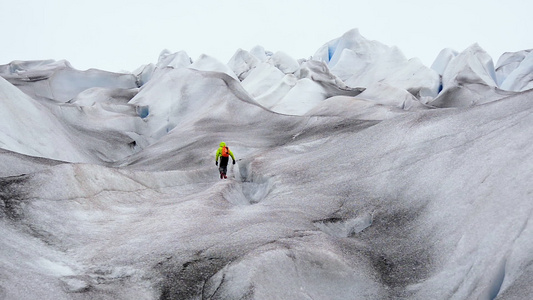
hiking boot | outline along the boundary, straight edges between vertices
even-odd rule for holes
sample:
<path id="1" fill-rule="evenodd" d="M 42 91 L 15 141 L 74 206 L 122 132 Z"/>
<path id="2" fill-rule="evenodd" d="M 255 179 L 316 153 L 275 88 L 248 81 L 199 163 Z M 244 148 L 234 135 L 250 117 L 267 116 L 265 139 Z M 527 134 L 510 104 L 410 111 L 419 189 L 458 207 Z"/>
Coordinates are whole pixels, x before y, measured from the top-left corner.
<path id="1" fill-rule="evenodd" d="M 227 177 L 225 173 L 224 175 L 224 179 L 227 179 Z"/>
<path id="2" fill-rule="evenodd" d="M 220 179 L 223 179 L 224 177 L 224 173 L 220 173 Z"/>

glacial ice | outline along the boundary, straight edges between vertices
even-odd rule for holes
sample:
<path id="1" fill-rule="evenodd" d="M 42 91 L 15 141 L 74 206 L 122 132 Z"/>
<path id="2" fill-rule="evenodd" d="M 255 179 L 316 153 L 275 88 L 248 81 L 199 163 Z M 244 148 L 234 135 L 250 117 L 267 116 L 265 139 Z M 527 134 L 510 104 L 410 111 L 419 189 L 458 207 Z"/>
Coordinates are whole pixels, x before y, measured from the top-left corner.
<path id="1" fill-rule="evenodd" d="M 335 51 L 331 59 L 327 59 L 324 53 L 325 46 L 318 50 L 313 58 L 327 63 L 333 74 L 337 76 L 349 86 L 354 87 L 364 87 L 368 94 L 381 93 L 383 86 L 389 86 L 393 88 L 405 90 L 425 104 L 436 97 L 439 90 L 439 77 L 434 70 L 427 68 L 417 59 L 407 60 L 400 50 L 395 47 L 389 47 L 376 41 L 369 41 L 362 37 L 357 30 L 351 30 L 341 37 L 328 43 L 328 52 L 334 47 Z M 400 91 L 398 96 L 402 98 L 404 93 Z"/>
<path id="2" fill-rule="evenodd" d="M 130 89 L 137 87 L 135 75 L 129 74 L 120 74 L 91 69 L 84 71 L 75 70 L 67 61 L 39 61 L 34 63 L 26 63 L 14 62 L 5 67 L 0 69 L 3 70 L 0 75 L 22 90 L 25 93 L 36 99 L 44 99 L 62 102 L 66 102 L 72 99 L 81 92 L 91 87 L 114 88 Z"/>
<path id="3" fill-rule="evenodd" d="M 448 48 L 441 50 L 437 57 L 432 64 L 430 68 L 434 70 L 441 76 L 443 75 L 446 68 L 452 59 L 456 57 L 459 53 L 456 51 L 452 49 Z"/>
<path id="4" fill-rule="evenodd" d="M 2 149 L 8 150 L 22 154 L 28 155 L 75 162 L 84 161 L 81 149 L 77 148 L 72 138 L 67 134 L 63 124 L 53 116 L 51 112 L 43 105 L 12 85 L 3 78 L 0 78 L 0 124 L 0 145 Z"/>
<path id="5" fill-rule="evenodd" d="M 193 63 L 191 59 L 185 51 L 181 51 L 174 53 L 166 49 L 160 53 L 158 61 L 156 67 L 160 69 L 168 67 L 177 69 L 178 68 L 188 67 Z"/>
<path id="6" fill-rule="evenodd" d="M 533 179 L 533 114 L 530 49 L 501 56 L 495 69 L 491 59 L 478 44 L 459 52 L 445 48 L 429 69 L 415 59 L 406 59 L 399 49 L 364 39 L 355 29 L 321 47 L 311 59 L 296 60 L 281 52 L 272 53 L 259 46 L 248 51 L 239 49 L 226 65 L 204 54 L 193 62 L 185 52 L 162 51 L 157 63 L 150 63 L 127 75 L 94 70 L 78 72 L 65 61 L 14 62 L 0 67 L 0 182 L 0 299 L 529 299 L 533 294 L 532 183 Z M 228 179 L 220 181 L 213 160 L 219 142 L 225 141 L 236 156 L 237 163 L 229 166 Z"/>
<path id="7" fill-rule="evenodd" d="M 212 57 L 205 55 L 201 55 L 198 60 L 194 61 L 189 67 L 189 68 L 201 71 L 211 71 L 224 73 L 236 79 L 238 78 L 235 73 L 231 70 L 229 66 L 220 62 L 216 59 Z"/>
<path id="8" fill-rule="evenodd" d="M 498 66 L 496 70 L 499 84 L 502 89 L 516 92 L 528 90 L 533 88 L 533 51 L 521 51 L 512 55 L 509 55 L 506 60 L 504 55 L 498 62 Z"/>
<path id="9" fill-rule="evenodd" d="M 246 78 L 249 72 L 259 64 L 260 60 L 259 58 L 253 55 L 249 52 L 242 49 L 239 49 L 231 58 L 227 65 L 231 68 L 234 74 L 236 74 L 239 80 L 242 81 Z"/>

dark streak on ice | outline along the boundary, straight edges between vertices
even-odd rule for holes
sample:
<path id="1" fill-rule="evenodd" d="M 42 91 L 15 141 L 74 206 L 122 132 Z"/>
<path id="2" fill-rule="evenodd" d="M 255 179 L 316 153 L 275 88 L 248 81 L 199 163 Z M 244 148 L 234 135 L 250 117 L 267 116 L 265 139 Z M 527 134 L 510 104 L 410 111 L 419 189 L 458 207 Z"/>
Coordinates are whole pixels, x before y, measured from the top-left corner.
<path id="1" fill-rule="evenodd" d="M 29 175 L 22 175 L 18 176 L 15 176 L 0 178 L 0 218 L 6 217 L 11 220 L 16 221 L 20 220 L 23 216 L 22 209 L 20 206 L 21 201 L 24 199 L 24 193 L 22 187 L 24 183 L 27 179 Z"/>

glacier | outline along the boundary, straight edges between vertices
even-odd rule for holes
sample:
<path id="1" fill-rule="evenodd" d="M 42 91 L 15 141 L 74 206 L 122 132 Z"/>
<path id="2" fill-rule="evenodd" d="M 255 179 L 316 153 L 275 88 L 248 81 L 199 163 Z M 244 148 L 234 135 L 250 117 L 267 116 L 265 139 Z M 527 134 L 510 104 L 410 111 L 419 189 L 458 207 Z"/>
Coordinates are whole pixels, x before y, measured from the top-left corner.
<path id="1" fill-rule="evenodd" d="M 480 45 L 474 44 L 462 51 L 443 49 L 429 68 L 415 58 L 407 59 L 398 48 L 365 39 L 356 28 L 325 44 L 307 59 L 294 59 L 282 51 L 271 52 L 258 45 L 250 50 L 238 49 L 227 64 L 205 54 L 193 61 L 185 51 L 162 51 L 157 62 L 144 65 L 129 73 L 114 73 L 95 69 L 77 71 L 66 60 L 16 61 L 0 66 L 0 299 L 528 299 L 533 297 L 533 143 L 533 55 L 531 49 L 503 54 L 496 65 Z M 227 142 L 238 162 L 229 166 L 229 178 L 221 181 L 213 161 L 219 142 Z"/>

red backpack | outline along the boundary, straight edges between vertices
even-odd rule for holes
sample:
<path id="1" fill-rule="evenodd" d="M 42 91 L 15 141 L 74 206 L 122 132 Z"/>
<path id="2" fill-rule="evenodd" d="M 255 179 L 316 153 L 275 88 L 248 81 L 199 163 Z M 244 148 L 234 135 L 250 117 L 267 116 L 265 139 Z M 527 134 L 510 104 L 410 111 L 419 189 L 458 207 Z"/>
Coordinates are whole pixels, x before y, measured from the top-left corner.
<path id="1" fill-rule="evenodd" d="M 223 147 L 222 148 L 221 155 L 224 157 L 229 157 L 229 148 L 225 146 Z"/>

